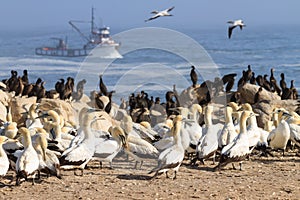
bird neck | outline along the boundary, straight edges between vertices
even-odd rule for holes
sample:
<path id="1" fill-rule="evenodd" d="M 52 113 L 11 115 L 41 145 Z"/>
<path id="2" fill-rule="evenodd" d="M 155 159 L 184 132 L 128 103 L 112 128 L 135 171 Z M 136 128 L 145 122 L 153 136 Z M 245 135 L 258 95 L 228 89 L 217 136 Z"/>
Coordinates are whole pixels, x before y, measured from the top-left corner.
<path id="1" fill-rule="evenodd" d="M 28 134 L 24 134 L 23 136 L 24 140 L 23 141 L 23 145 L 26 149 L 27 148 L 32 145 L 31 137 L 29 133 Z"/>
<path id="2" fill-rule="evenodd" d="M 206 112 L 204 118 L 205 123 L 207 127 L 211 126 L 212 124 L 212 117 L 211 112 Z"/>
<path id="3" fill-rule="evenodd" d="M 249 125 L 254 128 L 257 128 L 258 127 L 257 124 L 256 116 L 251 116 L 249 120 L 250 121 Z"/>
<path id="4" fill-rule="evenodd" d="M 4 156 L 5 154 L 6 156 L 6 153 L 3 148 L 3 144 L 1 142 L 0 147 L 0 157 Z"/>
<path id="5" fill-rule="evenodd" d="M 181 138 L 180 134 L 182 122 L 181 121 L 177 121 L 174 126 L 173 128 L 174 130 L 173 129 L 174 134 L 173 132 L 174 135 L 173 135 L 175 143 L 175 144 L 180 145 L 181 145 Z"/>
<path id="6" fill-rule="evenodd" d="M 248 132 L 247 131 L 246 125 L 247 117 L 243 115 L 242 115 L 240 121 L 240 134 Z"/>
<path id="7" fill-rule="evenodd" d="M 226 117 L 225 121 L 228 125 L 228 123 L 232 123 L 233 124 L 232 116 L 232 112 L 229 107 L 228 109 L 227 107 L 226 112 Z"/>

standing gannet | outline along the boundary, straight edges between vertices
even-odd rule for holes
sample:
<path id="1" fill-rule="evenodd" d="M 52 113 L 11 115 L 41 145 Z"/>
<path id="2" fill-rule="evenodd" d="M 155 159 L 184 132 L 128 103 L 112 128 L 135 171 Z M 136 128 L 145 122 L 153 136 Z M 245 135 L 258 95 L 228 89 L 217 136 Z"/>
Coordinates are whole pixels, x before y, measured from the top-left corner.
<path id="1" fill-rule="evenodd" d="M 172 131 L 175 143 L 170 147 L 161 152 L 158 158 L 158 163 L 157 167 L 156 167 L 149 172 L 149 174 L 155 172 L 155 175 L 152 177 L 155 177 L 160 174 L 165 172 L 166 173 L 166 177 L 169 177 L 168 176 L 167 172 L 170 170 L 174 170 L 175 175 L 174 175 L 173 179 L 176 179 L 176 175 L 179 168 L 184 158 L 184 154 L 185 152 L 183 147 L 182 146 L 180 132 L 182 124 L 182 117 L 183 116 L 179 115 L 174 118 L 173 122 L 174 126 L 173 125 Z"/>
<path id="2" fill-rule="evenodd" d="M 236 20 L 234 21 L 230 21 L 226 22 L 231 24 L 228 29 L 228 36 L 230 40 L 232 33 L 232 32 L 235 27 L 239 26 L 242 31 L 242 28 L 246 26 L 243 22 L 242 20 Z"/>
<path id="3" fill-rule="evenodd" d="M 44 129 L 40 128 L 36 128 L 37 130 L 35 143 L 33 143 L 33 146 L 37 153 L 39 158 L 39 171 L 44 172 L 48 175 L 53 175 L 59 178 L 61 178 L 60 173 L 60 164 L 56 154 L 52 151 L 48 149 L 47 148 L 48 144 L 47 139 L 47 135 L 48 135 Z"/>
<path id="4" fill-rule="evenodd" d="M 290 116 L 290 114 L 283 110 L 279 109 L 279 110 L 274 111 L 278 113 L 279 124 L 278 124 L 277 128 L 273 129 L 270 133 L 268 137 L 268 142 L 271 149 L 279 149 L 283 150 L 283 155 L 286 148 L 287 143 L 290 138 L 290 129 L 289 125 L 286 121 L 285 119 Z"/>
<path id="5" fill-rule="evenodd" d="M 173 16 L 173 15 L 169 13 L 169 12 L 175 8 L 174 5 L 173 7 L 166 9 L 162 11 L 153 11 L 150 13 L 154 14 L 155 14 L 155 15 L 144 21 L 146 22 L 160 17 L 167 16 Z"/>
<path id="6" fill-rule="evenodd" d="M 223 128 L 220 134 L 219 141 L 219 147 L 222 148 L 232 142 L 234 139 L 238 134 L 233 123 L 232 116 L 233 111 L 232 107 L 228 106 L 227 105 L 226 110 L 225 123 Z"/>
<path id="7" fill-rule="evenodd" d="M 209 105 L 205 108 L 204 112 L 206 129 L 205 127 L 205 133 L 201 139 L 200 138 L 196 151 L 197 157 L 204 164 L 204 160 L 213 157 L 213 163 L 215 163 L 215 154 L 218 148 L 218 139 L 222 130 L 222 124 L 212 124 L 212 118 L 213 106 Z M 192 164 L 196 162 L 195 158 L 192 162 Z"/>
<path id="8" fill-rule="evenodd" d="M 20 185 L 20 179 L 25 177 L 25 181 L 31 175 L 33 175 L 32 183 L 34 184 L 34 180 L 35 174 L 39 167 L 39 160 L 37 152 L 35 150 L 32 145 L 31 140 L 31 136 L 29 130 L 23 127 L 18 130 L 18 131 L 23 137 L 23 143 L 24 149 L 20 156 L 18 158 L 16 164 L 16 174 L 17 172 L 16 179 L 16 185 Z"/>
<path id="9" fill-rule="evenodd" d="M 70 146 L 71 140 L 75 137 L 71 135 L 66 133 L 63 133 L 62 131 L 62 127 L 64 123 L 64 122 L 56 111 L 52 110 L 50 110 L 44 113 L 40 116 L 37 118 L 50 118 L 51 120 L 44 123 L 44 128 L 45 130 L 49 129 L 50 135 L 50 139 L 52 135 L 52 141 L 49 141 L 48 146 L 49 149 L 58 150 L 56 151 L 63 152 Z"/>
<path id="10" fill-rule="evenodd" d="M 200 139 L 203 135 L 202 131 L 202 127 L 199 125 L 198 120 L 202 111 L 202 107 L 198 104 L 193 104 L 189 109 L 190 113 L 189 115 L 189 119 L 183 119 L 181 131 L 182 138 L 185 134 L 183 134 L 184 131 L 188 132 L 189 138 L 190 139 L 188 148 L 186 148 L 183 146 L 188 154 L 195 153 L 197 145 Z"/>
<path id="11" fill-rule="evenodd" d="M 110 165 L 110 169 L 113 169 L 112 165 L 112 161 L 117 154 L 121 151 L 123 146 L 122 142 L 119 137 L 119 135 L 115 132 L 111 131 L 113 130 L 112 126 L 109 130 L 110 135 L 103 137 L 96 137 L 95 139 L 97 140 L 95 148 L 95 151 L 93 156 L 93 160 L 97 160 L 100 161 L 100 166 L 102 169 L 102 161 L 108 161 Z M 123 131 L 124 137 L 125 139 L 125 135 Z"/>
<path id="12" fill-rule="evenodd" d="M 14 139 L 16 136 L 18 131 L 17 124 L 17 123 L 12 121 L 12 116 L 10 111 L 8 110 L 6 117 L 6 123 L 4 123 L 4 135 L 9 138 L 12 139 Z"/>
<path id="13" fill-rule="evenodd" d="M 81 175 L 83 175 L 83 170 L 86 165 L 92 158 L 95 152 L 95 146 L 97 145 L 94 133 L 92 132 L 91 125 L 93 122 L 99 118 L 99 116 L 97 116 L 96 112 L 91 112 L 93 113 L 88 113 L 83 117 L 82 130 L 84 133 L 85 138 L 70 151 L 65 151 L 62 155 L 60 159 L 61 169 L 80 169 L 81 171 Z"/>
<path id="14" fill-rule="evenodd" d="M 223 148 L 221 152 L 221 155 L 219 163 L 215 168 L 215 170 L 219 170 L 223 167 L 227 165 L 229 163 L 237 162 L 242 161 L 246 158 L 245 157 L 251 153 L 250 149 L 249 144 L 248 134 L 246 126 L 246 122 L 248 118 L 254 115 L 255 114 L 251 111 L 243 111 L 240 121 L 240 132 L 236 138 L 230 143 Z M 240 162 L 240 170 L 242 170 L 242 163 Z"/>
<path id="15" fill-rule="evenodd" d="M 5 144 L 8 139 L 8 138 L 4 136 L 0 136 L 0 177 L 3 176 L 5 176 L 9 168 L 9 162 L 6 152 L 4 150 L 2 145 Z"/>
<path id="16" fill-rule="evenodd" d="M 42 125 L 40 118 L 39 120 L 37 112 L 38 108 L 38 104 L 37 103 L 33 103 L 30 107 L 28 113 L 29 118 L 27 119 L 25 123 L 27 128 L 30 130 L 30 129 L 34 129 L 34 128 L 38 127 L 42 128 L 43 127 L 43 123 Z"/>
<path id="17" fill-rule="evenodd" d="M 148 158 L 155 159 L 158 157 L 159 153 L 158 151 L 152 144 L 145 140 L 139 137 L 128 135 L 126 138 L 126 144 L 122 146 L 126 154 L 135 159 L 136 163 L 135 165 L 135 169 L 137 168 L 137 164 L 140 163 L 140 168 L 141 168 L 143 163 L 143 159 Z"/>
<path id="18" fill-rule="evenodd" d="M 289 124 L 290 130 L 290 140 L 294 143 L 292 144 L 297 144 L 295 145 L 300 146 L 300 128 L 299 123 L 300 125 L 300 119 L 297 113 L 291 112 L 290 114 L 293 116 L 288 117 L 287 122 Z"/>
<path id="19" fill-rule="evenodd" d="M 235 127 L 235 129 L 239 134 L 239 131 L 240 127 L 239 122 L 241 115 L 242 111 L 240 111 L 241 105 L 240 107 L 237 103 L 233 102 L 230 102 L 226 105 L 230 106 L 233 109 L 232 116 L 234 120 L 233 122 Z"/>

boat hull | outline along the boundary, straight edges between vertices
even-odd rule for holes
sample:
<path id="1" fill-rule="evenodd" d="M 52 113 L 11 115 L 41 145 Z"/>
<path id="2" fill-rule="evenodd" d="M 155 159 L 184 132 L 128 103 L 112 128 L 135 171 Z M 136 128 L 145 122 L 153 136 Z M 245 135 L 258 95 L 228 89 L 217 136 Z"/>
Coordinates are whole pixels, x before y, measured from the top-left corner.
<path id="1" fill-rule="evenodd" d="M 41 47 L 43 48 L 37 48 L 35 49 L 35 53 L 36 55 L 47 56 L 64 57 L 75 57 L 88 56 L 90 51 L 92 50 L 88 49 L 55 49 L 45 48 Z"/>

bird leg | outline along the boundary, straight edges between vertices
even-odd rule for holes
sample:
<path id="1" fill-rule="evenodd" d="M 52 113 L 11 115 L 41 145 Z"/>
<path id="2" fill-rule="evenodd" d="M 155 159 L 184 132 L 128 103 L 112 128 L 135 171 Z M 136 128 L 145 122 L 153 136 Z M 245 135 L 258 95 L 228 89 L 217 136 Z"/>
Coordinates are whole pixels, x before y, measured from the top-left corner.
<path id="1" fill-rule="evenodd" d="M 220 171 L 221 170 L 221 166 L 220 163 L 215 167 L 214 166 L 213 171 L 218 171 L 216 170 Z"/>
<path id="2" fill-rule="evenodd" d="M 100 169 L 102 169 L 103 168 L 102 161 L 100 161 Z"/>
<path id="3" fill-rule="evenodd" d="M 174 171 L 174 175 L 175 174 L 173 178 L 174 181 L 176 179 L 177 171 Z"/>
<path id="4" fill-rule="evenodd" d="M 213 165 L 215 165 L 215 159 L 216 153 L 214 153 L 213 158 Z"/>
<path id="5" fill-rule="evenodd" d="M 232 165 L 232 166 L 235 171 L 236 169 L 236 168 L 233 162 Z"/>
<path id="6" fill-rule="evenodd" d="M 113 169 L 112 162 L 111 160 L 109 163 L 110 165 L 110 169 Z"/>
<path id="7" fill-rule="evenodd" d="M 137 162 L 136 160 L 135 164 L 134 169 L 137 169 L 138 160 Z"/>
<path id="8" fill-rule="evenodd" d="M 283 154 L 282 154 L 284 158 L 285 149 L 283 149 Z"/>
<path id="9" fill-rule="evenodd" d="M 166 173 L 166 178 L 169 178 L 168 173 L 166 170 L 165 175 Z"/>
<path id="10" fill-rule="evenodd" d="M 242 170 L 242 162 L 239 163 L 240 169 L 241 172 Z"/>
<path id="11" fill-rule="evenodd" d="M 140 165 L 140 169 L 141 169 L 143 164 L 143 160 L 142 160 Z"/>
<path id="12" fill-rule="evenodd" d="M 40 170 L 38 170 L 38 175 L 37 177 L 40 181 L 41 177 Z M 47 174 L 48 176 L 48 173 Z"/>
<path id="13" fill-rule="evenodd" d="M 19 186 L 20 184 L 20 177 L 18 175 L 16 178 L 16 186 Z"/>

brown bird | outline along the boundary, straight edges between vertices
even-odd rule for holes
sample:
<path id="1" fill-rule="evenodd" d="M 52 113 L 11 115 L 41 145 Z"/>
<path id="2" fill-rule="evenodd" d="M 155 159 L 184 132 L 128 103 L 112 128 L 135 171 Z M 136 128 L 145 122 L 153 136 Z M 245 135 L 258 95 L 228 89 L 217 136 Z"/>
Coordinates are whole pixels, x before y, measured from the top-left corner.
<path id="1" fill-rule="evenodd" d="M 99 75 L 100 81 L 99 86 L 101 94 L 105 95 L 106 97 L 108 95 L 108 91 L 106 86 L 104 82 L 103 81 L 103 77 L 102 79 L 103 75 L 101 75 L 103 74 Z"/>
<path id="2" fill-rule="evenodd" d="M 191 68 L 190 77 L 192 81 L 194 89 L 195 88 L 198 80 L 197 72 L 196 74 L 195 67 L 193 66 L 191 66 L 192 70 Z"/>
<path id="3" fill-rule="evenodd" d="M 281 89 L 280 89 L 274 76 L 274 70 L 272 67 L 271 69 L 270 84 L 272 91 L 276 91 L 279 96 L 281 93 Z"/>
<path id="4" fill-rule="evenodd" d="M 231 73 L 233 74 L 228 74 L 223 76 L 222 79 L 224 85 L 227 84 L 225 90 L 226 92 L 230 92 L 231 88 L 232 89 L 234 85 L 235 77 L 238 75 L 235 73 Z"/>

